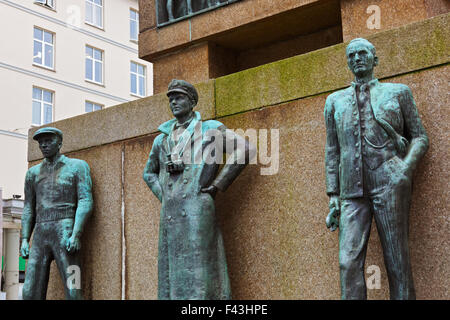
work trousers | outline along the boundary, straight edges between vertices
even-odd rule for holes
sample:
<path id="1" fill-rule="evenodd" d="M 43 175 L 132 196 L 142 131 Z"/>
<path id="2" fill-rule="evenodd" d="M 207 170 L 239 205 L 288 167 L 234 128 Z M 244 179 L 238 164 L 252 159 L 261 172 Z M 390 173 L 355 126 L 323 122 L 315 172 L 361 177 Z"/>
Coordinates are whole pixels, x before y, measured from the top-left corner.
<path id="1" fill-rule="evenodd" d="M 373 216 L 375 220 L 383 251 L 384 260 L 388 277 L 391 299 L 415 299 L 415 293 L 411 268 L 408 241 L 409 212 L 411 195 L 411 177 L 405 176 L 406 164 L 399 158 L 395 156 L 373 171 L 364 165 L 363 172 L 363 179 L 364 197 L 358 198 L 341 200 L 341 208 L 339 240 L 339 256 L 342 299 L 366 299 L 367 295 L 364 274 L 364 268 L 368 241 Z"/>
<path id="2" fill-rule="evenodd" d="M 23 288 L 23 300 L 45 300 L 46 296 L 51 262 L 55 260 L 61 277 L 63 282 L 66 299 L 75 300 L 82 299 L 82 295 L 81 288 L 76 288 L 76 286 L 68 286 L 67 280 L 71 276 L 75 274 L 73 267 L 69 268 L 69 266 L 74 266 L 81 270 L 80 257 L 80 252 L 68 253 L 65 246 L 65 241 L 71 236 L 73 228 L 74 219 L 61 219 L 61 220 L 42 222 L 36 223 L 29 258 L 26 269 L 25 282 Z"/>

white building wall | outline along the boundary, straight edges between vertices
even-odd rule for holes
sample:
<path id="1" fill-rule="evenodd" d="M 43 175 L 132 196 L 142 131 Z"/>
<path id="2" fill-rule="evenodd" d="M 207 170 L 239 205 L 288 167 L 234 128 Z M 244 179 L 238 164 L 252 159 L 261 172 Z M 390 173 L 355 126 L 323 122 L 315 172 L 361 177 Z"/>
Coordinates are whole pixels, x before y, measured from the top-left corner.
<path id="1" fill-rule="evenodd" d="M 52 10 L 33 3 L 33 0 L 0 0 L 0 28 L 3 36 L 0 52 L 0 130 L 23 134 L 27 134 L 32 121 L 32 86 L 54 91 L 53 117 L 55 121 L 85 113 L 85 101 L 95 102 L 107 107 L 140 98 L 130 93 L 130 62 L 133 61 L 146 66 L 146 95 L 153 95 L 153 72 L 151 63 L 138 59 L 138 44 L 130 39 L 129 8 L 138 9 L 138 0 L 104 0 L 103 29 L 98 28 L 85 23 L 85 0 L 56 0 L 56 10 Z M 3 187 L 4 198 L 8 198 L 15 194 L 23 194 L 23 183 L 26 170 L 26 139 L 6 136 L 0 132 L 0 186 Z M 34 26 L 54 33 L 54 71 L 33 65 L 33 30 Z M 103 84 L 99 85 L 85 80 L 85 45 L 103 50 Z M 7 150 L 8 157 L 3 156 Z"/>

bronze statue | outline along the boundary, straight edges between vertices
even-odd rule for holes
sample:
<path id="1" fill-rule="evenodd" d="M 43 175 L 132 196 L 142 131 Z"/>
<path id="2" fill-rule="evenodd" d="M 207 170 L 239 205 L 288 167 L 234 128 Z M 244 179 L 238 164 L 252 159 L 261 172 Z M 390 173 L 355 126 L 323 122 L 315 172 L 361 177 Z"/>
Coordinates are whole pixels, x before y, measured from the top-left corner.
<path id="1" fill-rule="evenodd" d="M 214 200 L 217 190 L 225 191 L 255 154 L 255 149 L 246 140 L 225 127 L 221 122 L 214 120 L 202 121 L 200 113 L 192 111 L 198 100 L 198 94 L 194 86 L 184 80 L 173 80 L 170 84 L 167 93 L 171 110 L 175 118 L 159 126 L 161 133 L 155 139 L 144 172 L 143 177 L 148 186 L 161 203 L 158 266 L 158 299 L 197 299 L 202 300 L 231 299 L 231 294 L 223 240 L 215 214 Z M 222 160 L 224 152 L 228 152 L 230 156 L 221 171 L 217 173 Z"/>
<path id="2" fill-rule="evenodd" d="M 71 285 L 71 276 L 82 276 L 76 272 L 81 270 L 80 258 L 81 238 L 84 227 L 93 208 L 92 185 L 89 166 L 85 161 L 66 157 L 59 152 L 62 145 L 63 135 L 59 129 L 47 127 L 38 130 L 33 134 L 33 139 L 38 141 L 40 149 L 45 159 L 41 163 L 30 168 L 27 172 L 25 182 L 25 200 L 22 218 L 22 235 L 21 255 L 25 258 L 29 257 L 23 289 L 23 299 L 45 299 L 49 277 L 50 263 L 55 260 L 64 284 L 66 299 L 82 299 L 82 292 L 75 279 L 75 285 Z M 29 247 L 29 241 L 34 228 L 34 233 L 31 251 Z"/>
<path id="3" fill-rule="evenodd" d="M 346 50 L 348 66 L 356 78 L 349 88 L 335 92 L 327 98 L 324 112 L 326 127 L 326 142 L 325 157 L 327 193 L 330 198 L 329 206 L 330 212 L 326 220 L 327 227 L 333 231 L 339 226 L 339 258 L 342 299 L 366 299 L 366 286 L 364 278 L 364 266 L 368 240 L 373 216 L 374 217 L 381 242 L 389 283 L 391 299 L 416 299 L 411 268 L 408 243 L 408 222 L 413 172 L 428 148 L 429 141 L 425 130 L 421 122 L 411 91 L 407 85 L 390 83 L 380 83 L 373 76 L 373 69 L 378 63 L 375 48 L 368 40 L 358 38 L 351 41 Z"/>

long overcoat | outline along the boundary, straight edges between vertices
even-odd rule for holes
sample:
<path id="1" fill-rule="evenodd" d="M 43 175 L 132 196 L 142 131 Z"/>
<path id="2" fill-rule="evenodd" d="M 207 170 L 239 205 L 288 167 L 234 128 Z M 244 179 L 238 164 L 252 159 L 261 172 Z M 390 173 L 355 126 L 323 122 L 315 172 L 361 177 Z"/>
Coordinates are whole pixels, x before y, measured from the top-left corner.
<path id="1" fill-rule="evenodd" d="M 203 299 L 207 300 L 218 299 L 231 299 L 231 293 L 223 240 L 215 214 L 214 200 L 210 194 L 201 192 L 202 188 L 207 187 L 213 184 L 220 190 L 224 191 L 245 167 L 245 163 L 235 161 L 243 152 L 237 148 L 231 150 L 231 156 L 217 176 L 218 169 L 227 145 L 233 146 L 235 142 L 246 144 L 244 139 L 226 128 L 222 123 L 214 120 L 202 121 L 199 113 L 195 112 L 194 118 L 187 129 L 191 138 L 184 152 L 184 170 L 178 173 L 169 173 L 167 169 L 167 155 L 170 151 L 171 134 L 175 129 L 176 119 L 172 119 L 159 127 L 161 134 L 155 138 L 144 173 L 144 179 L 152 191 L 162 203 L 160 215 L 158 268 L 158 299 Z"/>

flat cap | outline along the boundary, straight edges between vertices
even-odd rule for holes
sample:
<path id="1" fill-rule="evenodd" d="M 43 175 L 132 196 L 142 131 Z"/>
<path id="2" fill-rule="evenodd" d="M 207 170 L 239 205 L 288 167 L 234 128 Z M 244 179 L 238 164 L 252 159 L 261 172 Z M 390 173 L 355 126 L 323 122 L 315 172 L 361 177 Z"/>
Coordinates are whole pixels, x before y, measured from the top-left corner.
<path id="1" fill-rule="evenodd" d="M 173 79 L 170 83 L 168 87 L 168 89 L 167 96 L 168 96 L 172 93 L 176 92 L 183 93 L 187 95 L 193 100 L 194 100 L 196 105 L 198 101 L 198 93 L 194 86 L 186 81 L 182 80 Z"/>
<path id="2" fill-rule="evenodd" d="M 63 136 L 63 135 L 62 131 L 56 128 L 52 127 L 45 127 L 37 130 L 33 135 L 33 139 L 37 141 L 39 136 L 43 134 L 53 134 L 59 136 L 62 142 Z"/>

